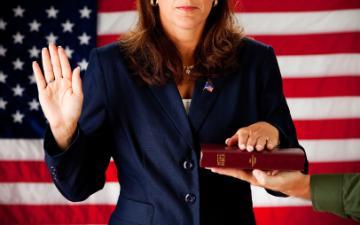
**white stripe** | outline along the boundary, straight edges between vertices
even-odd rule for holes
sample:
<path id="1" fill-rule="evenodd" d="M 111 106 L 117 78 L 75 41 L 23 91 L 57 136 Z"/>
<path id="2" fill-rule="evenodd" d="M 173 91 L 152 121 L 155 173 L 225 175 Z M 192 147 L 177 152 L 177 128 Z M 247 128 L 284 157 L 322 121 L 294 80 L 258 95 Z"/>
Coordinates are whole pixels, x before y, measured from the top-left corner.
<path id="1" fill-rule="evenodd" d="M 360 139 L 342 139 L 338 140 L 300 140 L 300 143 L 304 148 L 310 163 L 323 162 L 333 162 L 356 161 L 360 161 Z"/>
<path id="2" fill-rule="evenodd" d="M 291 56 L 279 56 L 277 57 L 281 73 L 283 77 L 287 77 L 294 78 L 298 77 L 301 78 L 312 77 L 345 76 L 353 75 L 360 76 L 360 54 L 323 54 L 321 55 L 313 55 Z"/>
<path id="3" fill-rule="evenodd" d="M 287 100 L 292 116 L 294 120 L 313 119 L 324 119 L 347 118 L 360 118 L 360 97 L 323 97 L 319 98 L 287 98 Z"/>
<path id="4" fill-rule="evenodd" d="M 98 35 L 119 34 L 127 32 L 136 22 L 137 18 L 137 13 L 134 11 L 123 11 L 121 12 L 116 12 L 98 13 L 97 33 Z"/>
<path id="5" fill-rule="evenodd" d="M 0 139 L 0 160 L 27 160 L 31 161 L 32 160 L 37 161 L 44 160 L 43 140 L 41 139 Z"/>
<path id="6" fill-rule="evenodd" d="M 252 35 L 271 34 L 301 34 L 322 33 L 335 32 L 360 31 L 360 10 L 356 9 L 349 10 L 339 10 L 315 12 L 293 12 L 289 13 L 285 12 L 277 13 L 236 13 L 236 16 L 241 24 L 243 24 L 247 33 Z M 137 15 L 135 11 L 122 11 L 124 12 L 98 13 L 98 35 L 120 34 L 121 33 L 127 32 L 137 19 Z"/>
<path id="7" fill-rule="evenodd" d="M 311 206 L 311 202 L 306 200 L 301 199 L 292 197 L 282 198 L 284 197 L 276 197 L 269 194 L 262 188 L 254 186 L 251 186 L 253 203 L 254 207 L 278 207 L 299 206 Z"/>
<path id="8" fill-rule="evenodd" d="M 255 35 L 268 34 L 311 34 L 318 33 L 341 32 L 360 31 L 360 10 L 356 9 L 350 10 L 338 10 L 315 12 L 294 12 L 272 13 L 241 13 L 237 14 L 239 21 L 244 25 L 246 33 Z"/>
<path id="9" fill-rule="evenodd" d="M 120 187 L 118 183 L 112 182 L 108 182 L 101 191 L 97 192 L 91 196 L 86 200 L 82 202 L 69 202 L 66 198 L 62 196 L 53 183 L 0 183 L 0 204 L 10 204 L 8 205 L 25 204 L 37 205 L 48 204 L 98 204 L 116 204 L 118 196 L 120 191 Z"/>
<path id="10" fill-rule="evenodd" d="M 82 204 L 106 204 L 115 205 L 117 201 L 120 190 L 119 183 L 110 182 L 105 185 L 103 190 L 99 191 L 91 196 L 86 200 L 82 202 L 71 202 L 65 199 L 56 188 L 54 184 L 46 183 L 0 183 L 0 204 L 17 205 L 15 204 L 42 205 L 67 204 L 77 205 Z M 254 205 L 255 207 L 270 206 L 298 206 L 309 205 L 309 202 L 294 198 L 278 198 L 270 195 L 265 192 L 264 189 L 256 187 L 252 187 Z"/>
<path id="11" fill-rule="evenodd" d="M 343 139 L 339 140 L 300 140 L 301 145 L 305 148 L 308 158 L 310 162 L 342 161 L 356 161 L 360 160 L 360 139 Z M 40 143 L 43 141 L 39 140 L 29 140 L 25 139 L 13 140 L 0 139 L 0 160 L 25 161 L 44 161 L 44 152 Z M 24 144 L 17 145 L 18 141 Z"/>

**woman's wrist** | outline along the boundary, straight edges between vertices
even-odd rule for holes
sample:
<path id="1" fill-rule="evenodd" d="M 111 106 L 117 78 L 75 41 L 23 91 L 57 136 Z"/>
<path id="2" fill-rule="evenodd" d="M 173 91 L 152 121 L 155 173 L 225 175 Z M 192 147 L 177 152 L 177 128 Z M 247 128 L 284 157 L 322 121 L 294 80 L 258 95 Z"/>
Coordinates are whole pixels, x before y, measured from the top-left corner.
<path id="1" fill-rule="evenodd" d="M 65 127 L 53 128 L 50 126 L 53 136 L 60 150 L 66 150 L 71 143 L 74 135 L 76 131 L 76 125 L 71 125 L 73 126 Z"/>

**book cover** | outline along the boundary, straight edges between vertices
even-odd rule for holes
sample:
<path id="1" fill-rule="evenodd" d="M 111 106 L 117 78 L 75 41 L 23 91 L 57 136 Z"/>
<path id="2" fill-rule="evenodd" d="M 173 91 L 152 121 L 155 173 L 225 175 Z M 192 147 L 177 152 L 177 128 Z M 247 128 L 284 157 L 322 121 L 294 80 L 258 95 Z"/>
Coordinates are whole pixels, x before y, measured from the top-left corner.
<path id="1" fill-rule="evenodd" d="M 249 169 L 272 170 L 303 170 L 306 158 L 305 157 L 305 152 L 300 148 L 286 148 L 270 150 L 256 151 L 249 152 L 245 150 L 241 150 L 236 146 L 229 147 L 224 145 L 216 144 L 201 144 L 201 150 L 200 167 L 217 167 L 230 168 Z"/>

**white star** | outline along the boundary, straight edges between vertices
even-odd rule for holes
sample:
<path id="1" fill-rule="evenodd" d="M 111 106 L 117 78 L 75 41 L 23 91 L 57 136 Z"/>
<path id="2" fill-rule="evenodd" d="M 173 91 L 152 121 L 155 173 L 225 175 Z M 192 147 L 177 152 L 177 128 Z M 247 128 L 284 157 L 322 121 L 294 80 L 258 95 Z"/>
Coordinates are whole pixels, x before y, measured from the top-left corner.
<path id="1" fill-rule="evenodd" d="M 22 44 L 23 43 L 23 39 L 26 37 L 19 32 L 17 32 L 14 36 L 13 34 L 14 44 L 17 43 Z"/>
<path id="2" fill-rule="evenodd" d="M 13 92 L 14 92 L 14 96 L 22 96 L 25 89 L 23 88 L 18 84 L 17 84 L 15 88 L 12 88 Z"/>
<path id="3" fill-rule="evenodd" d="M 57 17 L 57 13 L 60 11 L 56 9 L 52 6 L 50 8 L 46 10 L 48 18 L 54 18 L 56 19 Z"/>
<path id="4" fill-rule="evenodd" d="M 40 53 L 40 50 L 38 49 L 34 46 L 33 45 L 32 49 L 30 49 L 28 50 L 30 54 L 30 58 L 38 58 Z"/>
<path id="5" fill-rule="evenodd" d="M 41 25 L 41 23 L 40 23 L 35 20 L 33 20 L 30 24 L 29 22 L 30 30 L 31 31 L 39 31 L 39 29 Z"/>
<path id="6" fill-rule="evenodd" d="M 4 45 L 0 45 L 0 56 L 4 56 L 5 58 L 6 54 L 7 49 L 2 46 Z"/>
<path id="7" fill-rule="evenodd" d="M 6 108 L 7 101 L 4 101 L 3 98 L 0 98 L 0 108 L 5 110 Z"/>
<path id="8" fill-rule="evenodd" d="M 6 76 L 1 70 L 0 72 L 0 82 L 5 83 L 6 83 L 7 74 Z"/>
<path id="9" fill-rule="evenodd" d="M 0 21 L 0 30 L 5 30 L 6 28 L 7 23 L 1 18 Z"/>
<path id="10" fill-rule="evenodd" d="M 16 123 L 16 122 L 21 123 L 22 123 L 22 120 L 24 116 L 24 114 L 21 114 L 18 109 L 15 114 L 12 114 L 14 120 L 12 121 Z"/>
<path id="11" fill-rule="evenodd" d="M 18 58 L 14 61 L 13 60 L 14 70 L 22 70 L 23 68 L 24 62 L 22 61 Z"/>
<path id="12" fill-rule="evenodd" d="M 23 15 L 25 11 L 26 10 L 21 7 L 21 6 L 17 6 L 17 8 L 13 8 L 14 13 L 14 17 L 23 17 Z"/>
<path id="13" fill-rule="evenodd" d="M 80 67 L 80 69 L 85 71 L 87 69 L 88 63 L 84 58 L 81 62 L 78 62 L 78 64 Z"/>
<path id="14" fill-rule="evenodd" d="M 71 59 L 72 57 L 72 55 L 74 51 L 67 46 L 65 48 L 65 52 L 68 58 Z"/>
<path id="15" fill-rule="evenodd" d="M 30 84 L 32 84 L 36 83 L 35 75 L 33 74 L 31 75 L 28 76 L 28 77 L 30 81 Z"/>
<path id="16" fill-rule="evenodd" d="M 72 32 L 72 29 L 75 24 L 70 22 L 68 19 L 65 23 L 62 23 L 63 28 L 63 32 Z"/>
<path id="17" fill-rule="evenodd" d="M 56 40 L 59 38 L 56 36 L 51 32 L 47 37 L 46 35 L 46 38 L 48 42 L 48 44 L 52 43 L 56 43 Z"/>
<path id="18" fill-rule="evenodd" d="M 80 45 L 84 45 L 82 44 L 88 45 L 89 43 L 89 41 L 91 37 L 84 32 L 83 33 L 80 37 L 79 35 L 78 38 L 80 41 Z"/>
<path id="19" fill-rule="evenodd" d="M 30 110 L 39 110 L 39 102 L 35 99 L 32 100 L 32 101 L 28 103 L 30 107 Z"/>
<path id="20" fill-rule="evenodd" d="M 90 18 L 90 14 L 92 10 L 90 10 L 86 5 L 83 9 L 79 10 L 80 14 L 81 14 L 80 17 L 83 18 Z"/>

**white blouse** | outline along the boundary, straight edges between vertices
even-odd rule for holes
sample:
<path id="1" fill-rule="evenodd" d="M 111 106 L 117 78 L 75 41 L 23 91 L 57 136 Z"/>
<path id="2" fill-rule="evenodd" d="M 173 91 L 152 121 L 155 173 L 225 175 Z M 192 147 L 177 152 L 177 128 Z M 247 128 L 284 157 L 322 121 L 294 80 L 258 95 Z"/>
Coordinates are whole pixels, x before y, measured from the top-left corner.
<path id="1" fill-rule="evenodd" d="M 190 106 L 191 102 L 191 99 L 182 99 L 183 104 L 185 109 L 188 114 Z"/>

